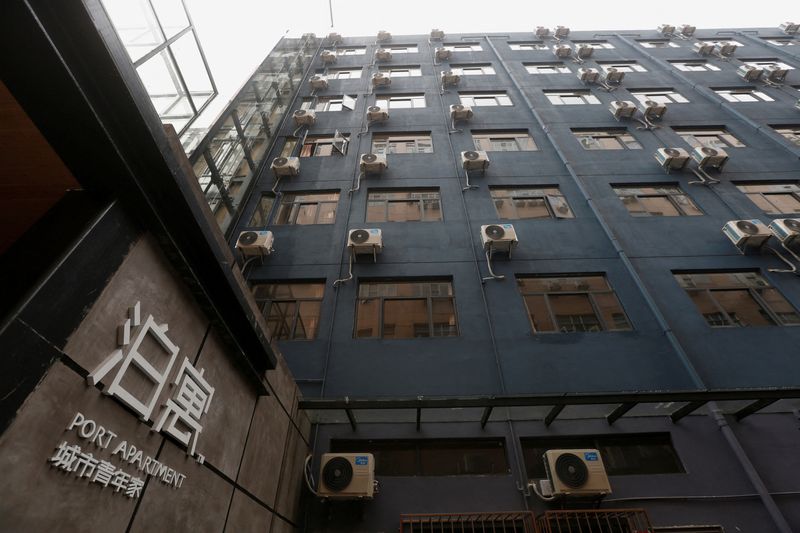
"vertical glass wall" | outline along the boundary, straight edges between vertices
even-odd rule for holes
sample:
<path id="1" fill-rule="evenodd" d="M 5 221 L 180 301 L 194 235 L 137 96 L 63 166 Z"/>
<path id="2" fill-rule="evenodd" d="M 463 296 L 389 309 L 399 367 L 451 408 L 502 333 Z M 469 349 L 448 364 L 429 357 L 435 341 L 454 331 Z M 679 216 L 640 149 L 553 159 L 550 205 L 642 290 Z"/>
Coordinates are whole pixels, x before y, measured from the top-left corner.
<path id="1" fill-rule="evenodd" d="M 283 38 L 257 69 L 239 93 L 211 127 L 206 129 L 190 128 L 181 137 L 181 142 L 193 166 L 203 192 L 222 230 L 226 231 L 237 211 L 255 174 L 261 167 L 268 150 L 310 63 L 317 51 L 320 41 L 311 33 L 298 38 Z"/>
<path id="2" fill-rule="evenodd" d="M 217 94 L 217 90 L 189 15 L 182 0 L 103 0 L 103 4 L 141 79 L 162 122 L 171 124 L 179 134 L 183 134 L 191 123 Z"/>

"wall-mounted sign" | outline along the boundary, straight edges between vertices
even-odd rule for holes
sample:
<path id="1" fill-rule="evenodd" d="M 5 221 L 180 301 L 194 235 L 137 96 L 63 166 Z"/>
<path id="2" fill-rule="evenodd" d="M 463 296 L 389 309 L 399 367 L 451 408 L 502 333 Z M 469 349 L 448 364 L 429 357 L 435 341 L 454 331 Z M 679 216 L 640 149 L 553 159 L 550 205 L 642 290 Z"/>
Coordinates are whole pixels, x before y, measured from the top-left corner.
<path id="1" fill-rule="evenodd" d="M 215 390 L 204 378 L 204 369 L 197 370 L 185 356 L 170 384 L 176 388 L 164 405 L 156 406 L 161 392 L 168 383 L 180 349 L 167 336 L 168 324 L 158 324 L 151 314 L 142 322 L 140 301 L 129 309 L 129 318 L 119 328 L 117 335 L 118 348 L 87 376 L 87 382 L 94 387 L 111 371 L 117 371 L 104 393 L 113 396 L 137 413 L 145 423 L 157 418 L 152 430 L 165 433 L 185 446 L 188 454 L 196 458 L 202 465 L 205 456 L 196 453 L 197 440 L 203 428 L 201 418 L 208 412 Z M 146 393 L 135 393 L 127 388 L 129 373 L 135 374 L 139 385 L 143 377 L 150 386 Z M 150 336 L 164 353 L 158 354 L 144 353 L 143 344 Z"/>

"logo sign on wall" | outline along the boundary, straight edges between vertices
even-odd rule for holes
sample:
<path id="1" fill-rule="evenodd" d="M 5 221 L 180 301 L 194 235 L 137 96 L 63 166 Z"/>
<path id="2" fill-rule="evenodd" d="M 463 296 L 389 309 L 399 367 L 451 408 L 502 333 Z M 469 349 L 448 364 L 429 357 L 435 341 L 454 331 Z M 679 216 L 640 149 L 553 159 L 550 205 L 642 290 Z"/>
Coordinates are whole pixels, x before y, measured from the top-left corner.
<path id="1" fill-rule="evenodd" d="M 197 440 L 203 429 L 202 420 L 209 409 L 215 390 L 204 377 L 204 369 L 197 370 L 185 355 L 178 366 L 179 347 L 168 337 L 168 324 L 158 324 L 151 314 L 143 319 L 139 301 L 129 311 L 129 318 L 119 328 L 117 335 L 118 348 L 87 376 L 88 383 L 95 387 L 105 376 L 114 375 L 104 393 L 115 398 L 136 413 L 143 422 L 152 423 L 152 430 L 168 435 L 186 448 L 187 453 L 202 465 L 206 457 L 196 452 Z M 175 488 L 180 488 L 186 476 L 152 456 L 146 455 L 143 449 L 130 442 L 116 438 L 118 434 L 78 411 L 67 428 L 94 447 L 95 454 L 63 440 L 48 461 L 55 468 L 80 478 L 84 478 L 132 498 L 139 498 L 147 475 Z M 98 454 L 103 451 L 139 471 L 131 475 Z M 173 388 L 172 393 L 159 406 L 159 400 L 165 387 Z"/>

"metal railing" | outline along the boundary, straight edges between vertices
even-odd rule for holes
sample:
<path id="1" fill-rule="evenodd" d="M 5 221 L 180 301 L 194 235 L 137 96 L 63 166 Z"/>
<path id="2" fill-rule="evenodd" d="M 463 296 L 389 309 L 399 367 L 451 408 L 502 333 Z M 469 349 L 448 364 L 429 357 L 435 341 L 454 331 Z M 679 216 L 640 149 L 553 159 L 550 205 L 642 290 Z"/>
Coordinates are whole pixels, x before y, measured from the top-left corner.
<path id="1" fill-rule="evenodd" d="M 644 509 L 610 509 L 608 510 L 574 510 L 548 511 L 537 518 L 536 523 L 539 533 L 654 533 L 648 515 Z"/>
<path id="2" fill-rule="evenodd" d="M 400 517 L 400 533 L 537 533 L 534 514 L 530 512 L 495 512 L 493 513 L 464 513 L 442 514 L 405 514 Z"/>

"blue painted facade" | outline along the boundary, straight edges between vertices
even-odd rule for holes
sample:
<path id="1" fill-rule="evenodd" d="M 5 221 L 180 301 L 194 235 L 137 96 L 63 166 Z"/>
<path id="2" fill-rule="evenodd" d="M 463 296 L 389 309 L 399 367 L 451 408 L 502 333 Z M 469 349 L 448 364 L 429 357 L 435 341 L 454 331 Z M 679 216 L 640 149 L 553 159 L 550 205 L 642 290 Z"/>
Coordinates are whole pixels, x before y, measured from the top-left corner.
<path id="1" fill-rule="evenodd" d="M 780 36 L 777 28 L 735 31 L 698 30 L 693 40 L 676 40 L 677 48 L 644 49 L 637 40 L 662 38 L 655 30 L 621 34 L 574 31 L 569 40 L 607 40 L 614 49 L 597 49 L 584 66 L 566 59 L 571 74 L 530 75 L 522 62 L 556 62 L 552 50 L 512 51 L 507 42 L 536 40 L 532 34 L 446 36 L 445 43 L 476 42 L 483 51 L 452 53 L 451 64 L 491 63 L 496 75 L 462 76 L 460 84 L 440 95 L 439 72 L 448 66 L 434 64 L 434 46 L 425 36 L 394 36 L 391 45 L 416 44 L 417 54 L 395 54 L 389 65 L 421 65 L 422 77 L 394 78 L 390 88 L 370 89 L 375 38 L 345 38 L 345 46 L 367 46 L 366 55 L 340 56 L 335 67 L 364 67 L 360 79 L 334 80 L 319 95 L 358 94 L 355 111 L 320 112 L 310 134 L 350 133 L 348 155 L 302 158 L 300 176 L 282 180 L 279 191 L 340 191 L 334 225 L 267 225 L 275 235 L 275 253 L 248 271 L 248 281 L 325 280 L 326 286 L 316 340 L 278 342 L 306 398 L 460 396 L 577 392 L 789 387 L 800 386 L 800 327 L 710 328 L 673 276 L 672 271 L 755 269 L 796 308 L 800 310 L 800 278 L 767 270 L 783 266 L 774 256 L 740 254 L 719 229 L 732 219 L 771 219 L 734 187 L 736 181 L 800 181 L 800 148 L 775 132 L 770 125 L 799 124 L 800 70 L 791 70 L 785 87 L 775 88 L 740 80 L 735 69 L 747 59 L 776 59 L 800 69 L 800 46 L 776 47 L 763 38 Z M 355 433 L 346 422 L 316 425 L 316 455 L 327 452 L 331 438 L 415 438 L 504 436 L 512 472 L 508 476 L 382 479 L 382 493 L 367 507 L 362 521 L 332 520 L 324 531 L 387 531 L 395 527 L 400 512 L 449 512 L 546 508 L 516 488 L 524 479 L 519 437 L 668 431 L 687 471 L 683 474 L 612 477 L 613 497 L 634 499 L 603 507 L 646 507 L 656 525 L 703 523 L 724 525 L 727 531 L 778 531 L 714 420 L 701 411 L 675 425 L 655 410 L 629 415 L 610 428 L 603 417 L 610 409 L 577 410 L 546 427 L 540 422 L 545 412 L 495 413 L 483 431 L 469 412 L 465 421 L 425 419 L 418 433 L 412 419 L 360 423 Z M 451 277 L 460 333 L 458 337 L 403 340 L 354 339 L 356 296 L 359 279 Z M 634 327 L 628 332 L 533 334 L 514 275 L 604 273 Z M 800 531 L 800 468 L 797 405 L 782 401 L 767 412 L 730 425 L 769 490 L 775 501 L 789 525 Z M 497 185 L 558 185 L 576 217 L 572 219 L 513 220 L 520 242 L 511 259 L 496 258 L 493 269 L 506 280 L 480 282 L 487 273 L 479 232 L 480 225 L 499 222 L 488 189 Z M 661 147 L 690 148 L 671 126 L 724 126 L 746 146 L 727 149 L 730 159 L 714 188 L 686 184 L 695 177 L 688 171 L 665 174 L 652 155 Z M 365 223 L 367 190 L 394 187 L 439 187 L 443 217 L 441 222 Z M 705 214 L 695 217 L 631 217 L 610 184 L 678 184 Z M 474 149 L 470 130 L 527 129 L 539 149 L 531 152 L 491 152 L 488 172 L 469 176 L 477 189 L 465 191 L 459 152 Z M 348 194 L 358 172 L 359 155 L 368 152 L 375 132 L 432 132 L 433 154 L 389 154 L 385 173 L 363 179 L 360 191 Z M 657 130 L 636 130 L 636 122 L 616 122 L 607 107 L 612 100 L 635 100 L 628 90 L 673 88 L 690 102 L 670 105 Z M 334 290 L 333 281 L 348 275 L 347 230 L 367 227 L 382 228 L 385 248 L 376 263 L 356 262 L 353 280 Z M 580 83 L 576 69 L 614 60 L 635 60 L 648 71 L 627 73 L 622 86 L 612 93 Z M 696 39 L 734 39 L 741 44 L 731 62 L 707 57 L 720 71 L 680 72 L 668 61 L 701 59 L 691 49 Z M 462 133 L 449 133 L 449 105 L 458 103 L 458 91 L 507 91 L 513 107 L 476 107 L 473 120 L 457 124 Z M 626 128 L 642 146 L 641 150 L 588 151 L 582 148 L 570 128 Z M 425 93 L 425 109 L 391 109 L 389 121 L 366 128 L 365 109 L 375 103 L 375 93 Z M 708 88 L 759 86 L 774 102 L 727 103 Z M 546 89 L 589 89 L 602 105 L 551 105 L 544 93 Z M 274 180 L 267 167 L 256 181 L 230 243 L 246 226 L 261 195 L 270 193 Z M 311 92 L 304 81 L 290 112 Z M 289 137 L 295 128 L 288 114 L 280 132 Z M 280 137 L 267 161 L 279 155 L 283 145 Z M 324 67 L 317 58 L 309 75 Z M 686 501 L 679 496 L 717 496 Z M 667 336 L 673 331 L 680 349 Z"/>

